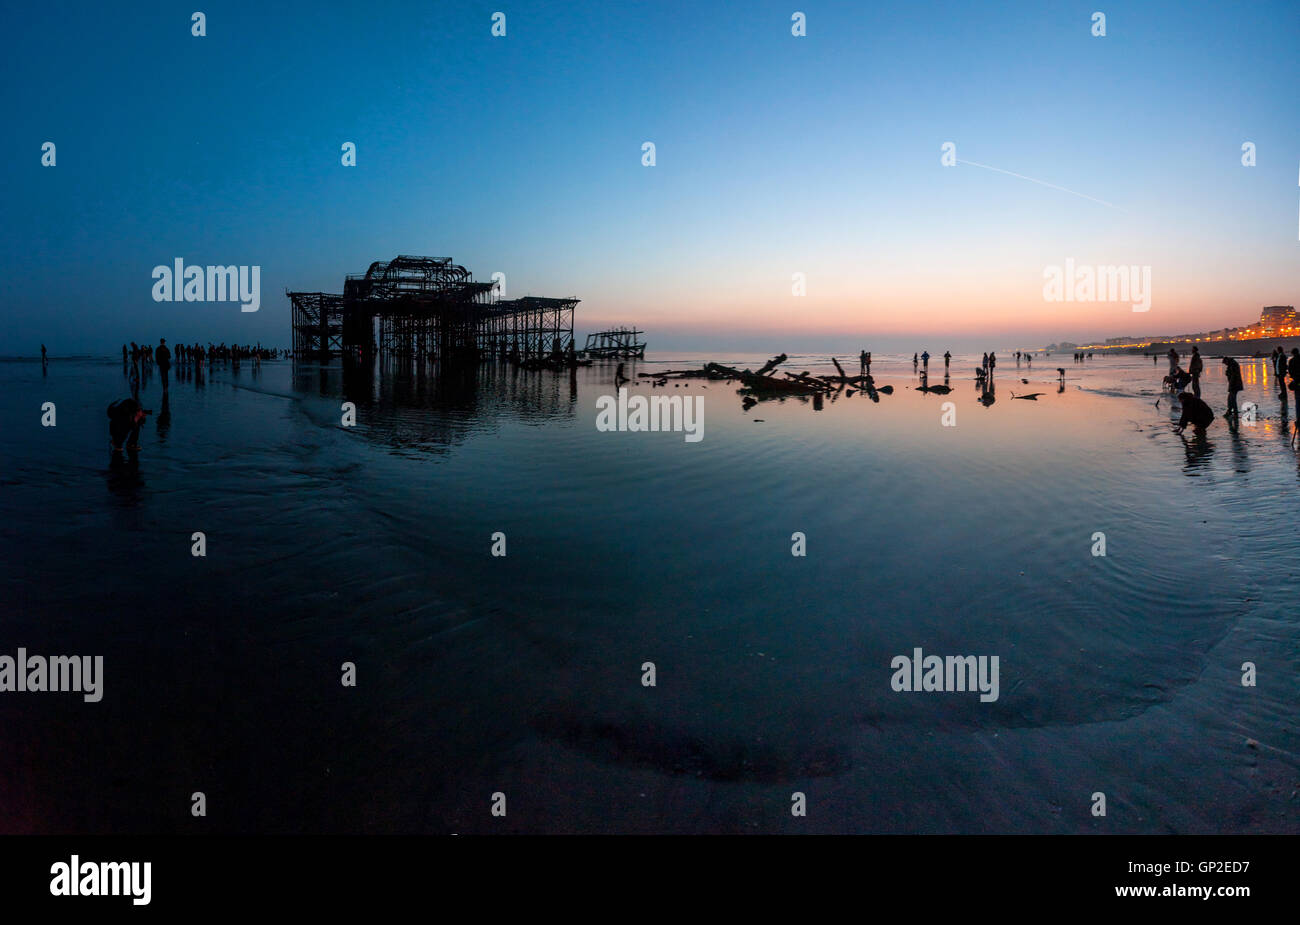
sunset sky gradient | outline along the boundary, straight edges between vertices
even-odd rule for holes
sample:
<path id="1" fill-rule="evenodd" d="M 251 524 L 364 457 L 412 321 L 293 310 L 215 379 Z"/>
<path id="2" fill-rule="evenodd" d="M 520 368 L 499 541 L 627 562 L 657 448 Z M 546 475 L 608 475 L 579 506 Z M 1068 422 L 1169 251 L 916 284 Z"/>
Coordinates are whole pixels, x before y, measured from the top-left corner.
<path id="1" fill-rule="evenodd" d="M 1300 17 L 1293 3 L 752 3 L 494 3 L 244 4 L 206 6 L 208 37 L 192 38 L 188 11 L 171 4 L 26 6 L 7 15 L 3 249 L 6 321 L 0 354 L 107 353 L 131 338 L 289 344 L 287 289 L 341 291 L 342 277 L 400 253 L 453 257 L 483 279 L 504 271 L 509 295 L 577 295 L 579 335 L 608 323 L 638 322 L 653 346 L 798 349 L 847 345 L 892 349 L 1032 346 L 1055 340 L 1195 331 L 1255 320 L 1262 305 L 1299 303 Z M 151 269 L 179 257 L 188 263 L 261 265 L 262 310 L 241 315 L 237 305 L 153 303 Z M 1065 262 L 1152 266 L 1152 308 L 1043 301 L 1043 268 Z M 952 141 L 961 159 L 999 167 L 1113 203 L 1113 207 L 975 166 L 941 167 L 941 144 Z M 40 167 L 42 142 L 57 143 L 58 167 Z M 807 37 L 790 36 L 793 10 L 807 13 Z M 507 13 L 507 37 L 490 36 L 491 13 Z M 357 167 L 340 166 L 342 142 L 357 143 Z M 1107 36 L 1090 35 L 1093 9 L 1107 13 Z M 1258 166 L 1242 167 L 1241 144 L 1256 143 Z M 792 273 L 806 273 L 807 297 L 791 296 Z M 657 166 L 641 166 L 642 142 L 656 144 Z"/>

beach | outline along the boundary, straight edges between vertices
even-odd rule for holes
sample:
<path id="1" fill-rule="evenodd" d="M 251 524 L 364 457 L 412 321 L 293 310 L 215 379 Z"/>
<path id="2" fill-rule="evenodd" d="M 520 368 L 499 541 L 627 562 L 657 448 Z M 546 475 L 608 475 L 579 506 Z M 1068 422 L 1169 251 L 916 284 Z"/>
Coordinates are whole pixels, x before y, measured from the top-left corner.
<path id="1" fill-rule="evenodd" d="M 1168 364 L 1141 357 L 1037 358 L 1031 371 L 1000 353 L 994 402 L 986 405 L 972 375 L 979 357 L 954 356 L 949 395 L 920 394 L 909 356 L 877 356 L 871 372 L 893 395 L 762 401 L 746 410 L 734 384 L 694 379 L 653 387 L 639 372 L 698 367 L 707 359 L 757 369 L 769 356 L 656 354 L 628 366 L 630 393 L 702 396 L 701 435 L 597 429 L 598 399 L 616 394 L 613 363 L 559 373 L 488 365 L 353 372 L 282 361 L 173 376 L 165 407 L 156 373 L 139 393 L 149 415 L 137 461 L 111 459 L 104 407 L 130 390 L 115 359 L 0 361 L 0 402 L 10 438 L 0 499 L 6 631 L 1 650 L 104 657 L 98 703 L 72 693 L 12 692 L 1 695 L 0 832 L 574 832 L 1185 833 L 1300 832 L 1300 738 L 1295 719 L 1300 543 L 1292 511 L 1300 462 L 1263 360 L 1241 361 L 1257 420 L 1227 429 L 1220 364 L 1208 364 L 1202 392 L 1219 415 L 1203 442 L 1171 433 L 1178 414 L 1159 386 Z M 1000 694 L 893 690 L 891 660 L 918 649 L 939 655 L 999 657 Z M 833 372 L 828 355 L 791 356 L 783 369 Z M 206 794 L 207 816 L 190 815 L 192 793 Z M 487 812 L 494 793 L 507 797 L 508 816 Z M 807 816 L 790 814 L 793 793 L 806 795 Z M 57 425 L 41 426 L 44 402 L 56 405 Z M 356 426 L 342 426 L 345 401 L 355 405 Z M 930 385 L 942 381 L 942 360 L 931 359 Z M 339 683 L 350 661 L 356 686 Z"/>

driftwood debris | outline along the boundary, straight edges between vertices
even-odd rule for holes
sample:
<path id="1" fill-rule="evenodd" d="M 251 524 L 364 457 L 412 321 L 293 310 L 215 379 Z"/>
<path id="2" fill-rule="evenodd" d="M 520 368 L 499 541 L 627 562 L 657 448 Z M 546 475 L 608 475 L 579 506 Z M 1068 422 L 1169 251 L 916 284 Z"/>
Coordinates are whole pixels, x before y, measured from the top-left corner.
<path id="1" fill-rule="evenodd" d="M 706 364 L 704 371 L 709 378 L 722 378 L 739 380 L 743 386 L 757 393 L 780 393 L 802 395 L 818 394 L 826 390 L 825 384 L 811 377 L 805 379 L 786 373 L 787 378 L 780 378 L 768 374 L 788 359 L 787 355 L 781 354 L 764 364 L 757 373 L 747 370 L 740 370 L 715 363 Z"/>
<path id="2" fill-rule="evenodd" d="M 760 396 L 785 395 L 823 397 L 829 395 L 833 397 L 847 386 L 851 386 L 868 394 L 874 402 L 879 400 L 879 394 L 893 394 L 892 386 L 876 388 L 870 375 L 848 376 L 836 357 L 831 359 L 839 375 L 814 375 L 807 371 L 797 373 L 784 372 L 779 376 L 775 375 L 776 368 L 788 360 L 788 356 L 783 353 L 771 359 L 756 371 L 738 369 L 714 362 L 707 363 L 700 369 L 663 371 L 637 374 L 642 378 L 651 378 L 661 383 L 668 378 L 698 378 L 714 380 L 739 381 L 748 393 Z"/>
<path id="3" fill-rule="evenodd" d="M 760 376 L 765 376 L 779 365 L 785 362 L 789 357 L 783 353 L 767 362 L 755 375 Z"/>

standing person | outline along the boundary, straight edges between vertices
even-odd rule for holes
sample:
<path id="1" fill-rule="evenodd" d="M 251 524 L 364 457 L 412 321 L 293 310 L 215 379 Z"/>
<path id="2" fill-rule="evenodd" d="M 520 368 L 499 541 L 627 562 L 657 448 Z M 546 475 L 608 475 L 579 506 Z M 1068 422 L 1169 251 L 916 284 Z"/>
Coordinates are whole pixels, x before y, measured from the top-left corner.
<path id="1" fill-rule="evenodd" d="M 47 363 L 47 350 L 46 345 L 42 344 L 40 349 L 41 353 L 42 366 L 45 367 Z"/>
<path id="2" fill-rule="evenodd" d="M 870 372 L 872 360 L 872 352 L 865 352 L 865 373 L 870 376 Z"/>
<path id="3" fill-rule="evenodd" d="M 994 353 L 990 352 L 988 355 L 988 374 L 991 381 L 994 374 L 996 365 L 996 358 Z"/>
<path id="4" fill-rule="evenodd" d="M 1171 376 L 1175 374 L 1179 366 L 1179 355 L 1175 348 L 1171 347 L 1167 354 L 1169 361 L 1169 373 Z"/>
<path id="5" fill-rule="evenodd" d="M 1032 355 L 1028 353 L 1023 355 L 1027 366 L 1032 367 Z"/>
<path id="6" fill-rule="evenodd" d="M 866 374 L 867 368 L 867 352 L 863 349 L 860 353 L 860 375 Z"/>
<path id="7" fill-rule="evenodd" d="M 946 350 L 944 355 L 944 362 L 945 374 L 947 373 L 950 367 L 951 353 Z"/>
<path id="8" fill-rule="evenodd" d="M 926 371 L 928 372 L 928 363 L 930 356 L 926 350 L 921 356 L 922 364 Z"/>
<path id="9" fill-rule="evenodd" d="M 127 347 L 124 343 L 122 346 L 122 358 L 124 368 L 127 364 L 128 360 L 128 351 Z"/>
<path id="10" fill-rule="evenodd" d="M 1194 345 L 1192 349 L 1192 354 L 1189 363 L 1188 372 L 1191 376 L 1192 394 L 1199 399 L 1201 395 L 1200 386 L 1200 378 L 1203 372 L 1204 366 L 1198 347 Z"/>
<path id="11" fill-rule="evenodd" d="M 987 372 L 989 359 L 989 355 L 986 351 L 982 356 L 981 369 Z"/>
<path id="12" fill-rule="evenodd" d="M 918 356 L 915 352 L 913 358 L 914 374 L 917 370 L 918 366 Z"/>
<path id="13" fill-rule="evenodd" d="M 1237 393 L 1244 388 L 1241 370 L 1238 362 L 1232 357 L 1222 357 L 1222 363 L 1225 367 L 1228 391 L 1228 407 L 1224 417 L 1231 416 L 1236 417 L 1238 413 L 1237 400 Z"/>
<path id="14" fill-rule="evenodd" d="M 1276 350 L 1274 356 L 1274 368 L 1279 390 L 1278 397 L 1281 403 L 1283 415 L 1286 415 L 1288 400 L 1287 371 L 1286 356 L 1283 349 L 1280 345 Z"/>
<path id="15" fill-rule="evenodd" d="M 1158 356 L 1154 354 L 1150 354 L 1153 360 L 1153 365 L 1158 365 Z"/>
<path id="16" fill-rule="evenodd" d="M 159 345 L 155 352 L 156 361 L 160 372 L 163 390 L 167 392 L 168 386 L 168 373 L 171 363 L 171 353 L 165 342 L 165 339 L 160 338 Z"/>
<path id="17" fill-rule="evenodd" d="M 1292 356 L 1288 363 L 1287 370 L 1291 380 L 1288 387 L 1292 391 L 1300 394 L 1300 349 L 1292 348 Z"/>

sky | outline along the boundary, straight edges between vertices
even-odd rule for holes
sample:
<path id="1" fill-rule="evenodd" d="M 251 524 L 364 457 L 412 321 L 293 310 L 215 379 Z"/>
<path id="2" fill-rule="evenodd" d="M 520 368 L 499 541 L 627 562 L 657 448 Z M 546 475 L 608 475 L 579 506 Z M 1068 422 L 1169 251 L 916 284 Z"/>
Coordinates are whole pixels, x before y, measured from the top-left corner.
<path id="1" fill-rule="evenodd" d="M 1300 303 L 1300 12 L 1294 2 L 771 3 L 755 2 L 219 3 L 190 4 L 28 4 L 6 7 L 2 138 L 10 163 L 0 176 L 3 302 L 0 355 L 112 353 L 126 340 L 290 343 L 288 289 L 341 291 L 343 276 L 401 253 L 453 258 L 482 279 L 505 273 L 506 295 L 578 296 L 577 337 L 612 324 L 637 323 L 654 349 L 986 349 L 1220 328 L 1256 320 L 1262 305 Z M 155 302 L 153 267 L 185 264 L 260 266 L 261 309 L 248 313 L 232 302 Z M 1044 299 L 1044 272 L 1065 264 L 1151 267 L 1150 310 L 1122 302 L 1057 302 Z M 206 36 L 191 35 L 193 6 L 206 14 Z M 791 35 L 793 12 L 806 14 L 806 36 Z M 356 144 L 356 166 L 341 164 L 343 143 Z M 496 11 L 505 13 L 506 36 L 490 34 Z M 1256 166 L 1242 166 L 1243 143 L 1255 144 Z M 1106 36 L 1093 36 L 1095 10 L 1106 14 Z M 42 166 L 44 142 L 55 143 L 55 167 Z M 941 163 L 944 143 L 955 145 L 956 166 Z M 655 144 L 655 166 L 643 165 L 643 143 Z"/>

